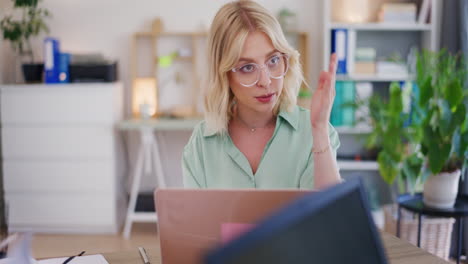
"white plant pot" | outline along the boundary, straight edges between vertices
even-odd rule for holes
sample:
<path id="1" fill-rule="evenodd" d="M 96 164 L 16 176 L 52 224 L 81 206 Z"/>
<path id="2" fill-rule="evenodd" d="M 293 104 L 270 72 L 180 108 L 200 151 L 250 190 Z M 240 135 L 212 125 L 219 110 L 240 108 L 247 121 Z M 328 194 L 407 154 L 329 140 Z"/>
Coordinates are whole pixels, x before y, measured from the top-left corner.
<path id="1" fill-rule="evenodd" d="M 426 206 L 436 208 L 443 209 L 452 208 L 454 205 L 458 191 L 459 180 L 460 174 L 460 170 L 449 173 L 445 172 L 430 176 L 424 185 L 423 197 L 423 201 Z"/>

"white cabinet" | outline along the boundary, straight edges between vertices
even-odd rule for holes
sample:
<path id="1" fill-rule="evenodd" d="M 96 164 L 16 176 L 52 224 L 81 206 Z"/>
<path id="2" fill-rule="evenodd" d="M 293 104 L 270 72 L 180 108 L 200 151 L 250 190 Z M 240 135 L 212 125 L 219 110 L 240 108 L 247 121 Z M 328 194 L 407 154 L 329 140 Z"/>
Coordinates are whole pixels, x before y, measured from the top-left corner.
<path id="1" fill-rule="evenodd" d="M 93 84 L 25 85 L 0 85 L 0 105 L 3 167 L 5 192 L 9 225 L 10 231 L 29 230 L 40 232 L 81 233 L 117 233 L 123 222 L 126 205 L 126 199 L 123 187 L 123 176 L 125 172 L 121 138 L 116 128 L 116 123 L 122 120 L 122 83 L 94 83 Z"/>

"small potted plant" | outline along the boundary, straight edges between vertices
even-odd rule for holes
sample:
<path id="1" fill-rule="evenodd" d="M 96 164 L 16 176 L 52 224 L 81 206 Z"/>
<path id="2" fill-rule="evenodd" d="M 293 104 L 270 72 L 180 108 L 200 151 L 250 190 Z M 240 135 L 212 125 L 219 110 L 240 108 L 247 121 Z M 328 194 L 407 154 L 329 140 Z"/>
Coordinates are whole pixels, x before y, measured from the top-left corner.
<path id="1" fill-rule="evenodd" d="M 468 103 L 468 94 L 466 84 L 468 71 L 467 66 L 460 55 L 451 55 L 445 50 L 438 52 L 424 51 L 418 55 L 416 81 L 419 88 L 419 97 L 418 104 L 421 111 L 421 120 L 420 125 L 422 133 L 421 142 L 421 152 L 424 157 L 424 164 L 422 172 L 422 176 L 425 181 L 423 199 L 427 206 L 439 208 L 448 208 L 453 207 L 457 194 L 460 174 L 462 169 L 466 168 L 468 164 L 468 121 L 466 107 Z"/>
<path id="2" fill-rule="evenodd" d="M 289 9 L 285 7 L 280 10 L 277 17 L 280 24 L 284 32 L 288 32 L 297 30 L 297 18 L 296 13 Z"/>
<path id="3" fill-rule="evenodd" d="M 13 14 L 7 15 L 0 20 L 0 28 L 3 38 L 11 43 L 13 49 L 23 62 L 22 67 L 24 77 L 26 82 L 36 82 L 41 81 L 43 70 L 43 63 L 37 63 L 32 46 L 32 39 L 44 32 L 49 32 L 45 19 L 51 15 L 47 9 L 37 7 L 39 0 L 12 0 L 14 5 L 14 10 L 18 10 L 21 14 L 20 18 L 17 20 Z"/>

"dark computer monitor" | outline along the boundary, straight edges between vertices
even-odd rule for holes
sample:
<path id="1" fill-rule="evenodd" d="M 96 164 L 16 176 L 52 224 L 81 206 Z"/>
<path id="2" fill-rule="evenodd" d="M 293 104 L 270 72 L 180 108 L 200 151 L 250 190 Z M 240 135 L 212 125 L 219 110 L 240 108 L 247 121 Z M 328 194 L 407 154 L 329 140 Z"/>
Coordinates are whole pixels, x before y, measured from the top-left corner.
<path id="1" fill-rule="evenodd" d="M 335 186 L 323 191 L 304 196 L 257 225 L 257 227 L 228 244 L 216 249 L 207 256 L 206 264 L 257 264 L 261 263 L 276 264 L 328 263 L 333 264 L 353 263 L 366 264 L 387 264 L 386 259 L 380 238 L 370 213 L 366 195 L 361 180 L 353 180 Z"/>

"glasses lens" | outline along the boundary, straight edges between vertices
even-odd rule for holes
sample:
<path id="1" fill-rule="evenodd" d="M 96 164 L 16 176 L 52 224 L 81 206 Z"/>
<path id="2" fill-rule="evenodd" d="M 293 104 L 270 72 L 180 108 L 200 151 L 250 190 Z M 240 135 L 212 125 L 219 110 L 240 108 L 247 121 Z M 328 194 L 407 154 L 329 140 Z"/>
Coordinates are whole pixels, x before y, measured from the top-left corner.
<path id="1" fill-rule="evenodd" d="M 256 83 L 258 79 L 258 73 L 259 71 L 257 65 L 253 64 L 246 64 L 237 69 L 236 73 L 239 81 L 242 85 L 246 86 L 250 86 Z"/>
<path id="2" fill-rule="evenodd" d="M 236 69 L 235 73 L 238 80 L 242 85 L 247 86 L 251 86 L 255 84 L 259 79 L 260 75 L 260 71 L 259 66 L 253 63 L 249 63 L 242 66 Z M 286 74 L 288 67 L 287 57 L 281 54 L 275 54 L 268 59 L 266 63 L 267 70 L 271 78 L 278 79 L 282 77 Z"/>
<path id="3" fill-rule="evenodd" d="M 267 62 L 267 66 L 271 77 L 275 78 L 279 78 L 284 76 L 287 70 L 287 64 L 286 57 L 282 55 L 273 55 Z"/>

